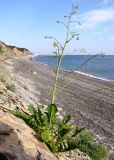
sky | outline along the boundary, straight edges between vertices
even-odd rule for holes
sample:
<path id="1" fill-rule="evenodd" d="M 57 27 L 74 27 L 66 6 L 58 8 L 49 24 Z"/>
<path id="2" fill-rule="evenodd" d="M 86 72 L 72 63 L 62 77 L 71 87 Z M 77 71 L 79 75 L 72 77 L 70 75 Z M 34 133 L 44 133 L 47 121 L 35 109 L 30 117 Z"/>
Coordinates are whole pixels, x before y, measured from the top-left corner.
<path id="1" fill-rule="evenodd" d="M 19 47 L 23 47 L 28 48 L 31 52 L 41 54 L 52 54 L 53 48 L 52 41 L 48 39 L 44 39 L 44 36 L 53 36 L 57 38 L 63 44 L 66 34 L 66 30 L 63 25 L 55 23 L 58 20 L 65 21 L 64 16 L 70 14 L 72 4 L 77 4 L 79 8 L 76 15 L 73 18 L 73 20 L 80 21 L 81 25 L 80 26 L 76 24 L 72 24 L 71 29 L 74 33 L 75 32 L 80 35 L 79 41 L 74 40 L 67 46 L 66 50 L 66 54 L 75 54 L 74 51 L 75 49 L 78 50 L 85 47 L 87 54 L 95 54 L 99 52 L 104 52 L 107 54 L 114 54 L 114 0 L 76 0 L 78 1 L 72 0 L 0 0 L 0 40 L 5 42 L 7 44 L 11 45 L 15 45 Z"/>

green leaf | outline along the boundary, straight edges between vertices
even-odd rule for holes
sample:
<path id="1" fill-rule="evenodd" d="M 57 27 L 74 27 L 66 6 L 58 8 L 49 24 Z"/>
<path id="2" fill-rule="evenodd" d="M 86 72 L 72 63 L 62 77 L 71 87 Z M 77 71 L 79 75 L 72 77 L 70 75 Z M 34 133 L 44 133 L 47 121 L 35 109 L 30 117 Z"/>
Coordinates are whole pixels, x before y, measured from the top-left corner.
<path id="1" fill-rule="evenodd" d="M 87 155 L 89 155 L 92 160 L 100 160 L 106 157 L 108 153 L 108 152 L 107 148 L 101 145 L 97 144 L 94 143 L 89 141 L 84 141 L 83 139 L 78 142 L 76 147 L 81 151 L 85 153 L 87 153 Z"/>
<path id="2" fill-rule="evenodd" d="M 29 105 L 28 108 L 29 112 L 33 115 L 36 115 L 36 111 L 37 112 L 35 108 L 34 109 L 33 105 Z"/>
<path id="3" fill-rule="evenodd" d="M 81 138 L 82 139 L 87 142 L 90 142 L 88 141 L 93 142 L 94 141 L 94 137 L 90 132 L 86 131 L 82 130 L 84 131 L 82 131 L 79 133 L 78 133 Z"/>
<path id="4" fill-rule="evenodd" d="M 49 143 L 51 141 L 52 137 L 51 132 L 47 130 L 45 131 L 41 134 L 41 136 L 42 140 L 46 142 L 47 143 Z"/>
<path id="5" fill-rule="evenodd" d="M 85 128 L 79 128 L 81 129 L 76 128 L 72 136 L 73 137 L 77 136 L 78 134 L 82 132 Z"/>
<path id="6" fill-rule="evenodd" d="M 53 143 L 51 143 L 47 144 L 47 145 L 52 152 L 54 153 L 58 151 L 58 146 Z"/>
<path id="7" fill-rule="evenodd" d="M 62 138 L 69 133 L 70 130 L 68 129 L 64 129 L 62 128 L 58 133 L 60 137 L 60 140 Z"/>
<path id="8" fill-rule="evenodd" d="M 71 115 L 68 115 L 63 118 L 63 122 L 64 124 L 68 123 L 71 119 Z"/>
<path id="9" fill-rule="evenodd" d="M 50 104 L 48 107 L 48 113 L 49 119 L 49 123 L 51 123 L 55 120 L 56 116 L 57 111 L 58 112 L 57 108 L 55 104 Z"/>
<path id="10" fill-rule="evenodd" d="M 43 121 L 44 122 L 42 117 L 42 113 L 40 109 L 38 107 L 38 117 L 41 125 L 43 125 Z"/>
<path id="11" fill-rule="evenodd" d="M 47 112 L 45 112 L 45 116 L 43 113 L 43 126 L 48 126 L 49 128 L 49 117 Z"/>
<path id="12" fill-rule="evenodd" d="M 71 141 L 67 141 L 67 147 L 63 149 L 63 152 L 69 151 L 79 148 L 77 146 L 77 142 L 73 140 L 69 140 Z"/>
<path id="13" fill-rule="evenodd" d="M 98 145 L 94 146 L 94 151 L 93 149 L 90 155 L 91 156 L 93 160 L 100 160 L 106 157 L 108 153 L 108 152 L 107 148 L 101 145 Z"/>
<path id="14" fill-rule="evenodd" d="M 62 123 L 61 128 L 66 129 L 67 129 L 71 130 L 75 128 L 76 127 L 72 124 L 68 123 L 64 124 L 63 125 Z"/>

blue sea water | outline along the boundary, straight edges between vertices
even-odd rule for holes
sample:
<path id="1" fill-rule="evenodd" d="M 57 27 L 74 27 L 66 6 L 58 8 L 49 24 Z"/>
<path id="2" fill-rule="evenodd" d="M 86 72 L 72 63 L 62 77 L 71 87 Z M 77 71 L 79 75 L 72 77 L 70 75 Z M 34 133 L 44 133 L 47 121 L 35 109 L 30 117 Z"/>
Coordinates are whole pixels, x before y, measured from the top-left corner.
<path id="1" fill-rule="evenodd" d="M 90 75 L 101 78 L 112 80 L 114 80 L 114 55 L 98 56 L 92 59 L 85 64 L 81 67 L 78 67 L 91 57 L 91 55 L 65 55 L 63 58 L 63 60 L 61 66 L 62 69 L 69 70 L 79 71 L 87 74 Z M 56 60 L 57 60 L 55 56 L 38 56 L 40 57 L 35 57 L 34 60 L 41 63 L 47 64 L 53 67 L 56 65 Z"/>

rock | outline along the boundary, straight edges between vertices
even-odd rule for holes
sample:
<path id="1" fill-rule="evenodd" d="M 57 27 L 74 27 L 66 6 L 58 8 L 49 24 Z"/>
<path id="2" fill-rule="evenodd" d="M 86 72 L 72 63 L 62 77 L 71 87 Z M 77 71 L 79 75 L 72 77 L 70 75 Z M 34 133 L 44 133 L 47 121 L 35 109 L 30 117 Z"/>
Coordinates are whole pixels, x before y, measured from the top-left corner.
<path id="1" fill-rule="evenodd" d="M 25 108 L 27 107 L 27 103 L 23 100 L 15 95 L 15 94 L 10 91 L 7 90 L 5 86 L 1 81 L 0 84 L 0 108 L 4 109 L 5 111 L 5 109 L 8 110 L 13 110 L 16 106 L 20 106 L 19 107 L 24 109 Z"/>
<path id="2" fill-rule="evenodd" d="M 8 159 L 6 160 L 56 160 L 56 157 L 50 152 L 45 144 L 38 141 L 34 136 L 35 132 L 30 128 L 20 119 L 6 112 L 0 111 L 0 130 L 5 132 L 7 133 L 8 131 L 8 134 L 1 134 L 0 132 L 0 156 L 4 156 Z"/>
<path id="3" fill-rule="evenodd" d="M 90 157 L 77 149 L 75 150 L 69 151 L 62 153 L 61 152 L 58 156 L 58 160 L 91 160 Z"/>
<path id="4" fill-rule="evenodd" d="M 35 132 L 24 123 L 24 121 L 14 116 L 7 111 L 12 110 L 17 106 L 18 106 L 23 109 L 24 109 L 27 107 L 27 103 L 21 98 L 14 93 L 13 93 L 10 91 L 8 91 L 4 84 L 1 81 L 0 83 L 0 160 L 24 160 L 56 160 L 56 156 L 55 158 L 51 152 L 50 152 L 45 144 L 40 142 L 34 137 L 35 133 Z"/>

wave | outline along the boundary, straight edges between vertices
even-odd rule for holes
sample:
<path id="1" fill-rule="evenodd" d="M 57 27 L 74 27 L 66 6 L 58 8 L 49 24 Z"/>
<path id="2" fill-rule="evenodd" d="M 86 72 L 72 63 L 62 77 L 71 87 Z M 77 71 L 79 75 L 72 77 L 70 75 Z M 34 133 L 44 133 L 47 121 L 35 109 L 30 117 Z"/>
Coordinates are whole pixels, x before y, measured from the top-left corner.
<path id="1" fill-rule="evenodd" d="M 95 76 L 90 74 L 79 71 L 74 71 L 74 73 L 78 73 L 78 74 L 82 75 L 96 79 L 102 80 L 105 81 L 110 81 L 108 82 L 114 81 L 114 80 L 112 80 L 102 77 Z"/>
<path id="2" fill-rule="evenodd" d="M 80 71 L 74 70 L 76 71 L 73 71 L 66 69 L 61 68 L 60 70 L 62 71 L 69 72 L 70 75 L 70 72 L 75 73 L 89 77 L 96 79 L 105 81 L 110 82 L 114 82 L 114 80 L 112 80 L 102 77 L 95 76 L 91 74 Z M 50 65 L 46 63 L 39 62 L 34 59 L 34 58 L 33 56 L 32 61 L 46 66 L 50 68 L 55 68 L 55 67 Z"/>

